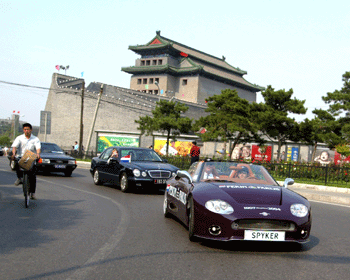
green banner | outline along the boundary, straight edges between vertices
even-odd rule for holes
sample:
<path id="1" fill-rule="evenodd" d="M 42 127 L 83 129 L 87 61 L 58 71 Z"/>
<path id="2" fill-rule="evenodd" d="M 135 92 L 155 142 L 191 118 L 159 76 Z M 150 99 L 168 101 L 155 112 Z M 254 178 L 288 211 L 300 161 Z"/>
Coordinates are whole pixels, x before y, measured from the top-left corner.
<path id="1" fill-rule="evenodd" d="M 100 135 L 98 136 L 97 147 L 97 152 L 100 153 L 105 149 L 112 146 L 134 147 L 139 147 L 139 137 L 132 136 L 128 136 L 108 135 Z"/>

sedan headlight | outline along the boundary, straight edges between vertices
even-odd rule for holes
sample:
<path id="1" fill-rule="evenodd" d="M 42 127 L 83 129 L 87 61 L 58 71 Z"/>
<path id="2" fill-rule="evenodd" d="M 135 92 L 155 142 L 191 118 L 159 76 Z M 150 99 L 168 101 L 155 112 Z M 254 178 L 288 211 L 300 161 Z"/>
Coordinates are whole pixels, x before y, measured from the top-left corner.
<path id="1" fill-rule="evenodd" d="M 68 164 L 72 164 L 72 165 L 76 164 L 76 161 L 74 160 L 68 160 Z"/>
<path id="2" fill-rule="evenodd" d="M 215 199 L 217 200 L 210 200 L 205 203 L 205 206 L 209 211 L 220 214 L 230 214 L 234 212 L 234 210 L 231 205 L 226 202 L 219 199 Z"/>
<path id="3" fill-rule="evenodd" d="M 172 177 L 176 177 L 176 172 L 172 172 Z"/>
<path id="4" fill-rule="evenodd" d="M 42 159 L 42 163 L 49 164 L 50 163 L 50 159 Z"/>
<path id="5" fill-rule="evenodd" d="M 147 176 L 147 173 L 144 171 L 142 171 L 142 176 L 145 177 Z"/>
<path id="6" fill-rule="evenodd" d="M 134 168 L 133 173 L 135 177 L 139 177 L 141 174 L 140 170 L 136 169 L 135 170 Z"/>
<path id="7" fill-rule="evenodd" d="M 301 204 L 293 204 L 292 206 L 291 204 L 290 210 L 293 215 L 299 217 L 305 217 L 308 213 L 308 209 L 305 205 Z"/>

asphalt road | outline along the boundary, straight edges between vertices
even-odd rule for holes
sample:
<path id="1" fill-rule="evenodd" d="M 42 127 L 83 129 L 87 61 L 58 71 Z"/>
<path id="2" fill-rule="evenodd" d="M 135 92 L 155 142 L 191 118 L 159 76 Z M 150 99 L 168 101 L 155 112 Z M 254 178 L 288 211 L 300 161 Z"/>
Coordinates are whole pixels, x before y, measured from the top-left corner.
<path id="1" fill-rule="evenodd" d="M 6 157 L 0 157 L 0 280 L 13 279 L 347 279 L 350 274 L 350 246 L 348 235 L 350 231 L 349 215 L 350 207 L 316 202 L 312 202 L 313 222 L 310 242 L 304 245 L 279 243 L 239 242 L 222 243 L 218 242 L 189 242 L 186 228 L 174 220 L 164 218 L 162 212 L 163 195 L 143 192 L 125 194 L 113 186 L 94 186 L 88 169 L 78 168 L 69 179 L 57 173 L 49 176 L 38 175 L 37 195 L 38 200 L 32 202 L 28 209 L 24 208 L 24 201 L 21 187 L 12 185 L 17 176 L 9 167 Z"/>

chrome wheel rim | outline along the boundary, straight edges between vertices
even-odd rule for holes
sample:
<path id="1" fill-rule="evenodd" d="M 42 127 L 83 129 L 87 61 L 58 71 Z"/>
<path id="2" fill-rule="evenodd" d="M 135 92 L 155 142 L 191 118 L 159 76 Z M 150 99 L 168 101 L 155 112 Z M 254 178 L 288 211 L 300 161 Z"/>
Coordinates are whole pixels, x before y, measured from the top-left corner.
<path id="1" fill-rule="evenodd" d="M 96 184 L 99 180 L 99 175 L 97 169 L 94 174 L 94 181 Z"/>
<path id="2" fill-rule="evenodd" d="M 123 175 L 121 181 L 121 187 L 123 190 L 127 187 L 126 186 L 127 179 L 125 175 Z"/>

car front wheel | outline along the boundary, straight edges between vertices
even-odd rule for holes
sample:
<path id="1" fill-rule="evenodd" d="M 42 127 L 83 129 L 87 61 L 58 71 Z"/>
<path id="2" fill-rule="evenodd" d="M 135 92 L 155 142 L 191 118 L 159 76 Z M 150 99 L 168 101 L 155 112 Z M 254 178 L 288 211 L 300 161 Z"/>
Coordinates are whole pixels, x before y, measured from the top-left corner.
<path id="1" fill-rule="evenodd" d="M 189 227 L 189 240 L 192 241 L 192 242 L 197 240 L 198 239 L 194 236 L 195 224 L 194 207 L 193 198 L 192 196 L 189 202 Z"/>
<path id="2" fill-rule="evenodd" d="M 120 180 L 120 187 L 122 192 L 128 192 L 129 190 L 129 184 L 128 179 L 126 173 L 123 173 Z"/>
<path id="3" fill-rule="evenodd" d="M 163 209 L 164 217 L 168 218 L 170 216 L 168 208 L 167 193 L 168 192 L 165 192 L 163 205 Z"/>
<path id="4" fill-rule="evenodd" d="M 93 180 L 95 185 L 101 185 L 100 175 L 98 170 L 96 169 L 95 168 L 93 175 Z"/>

